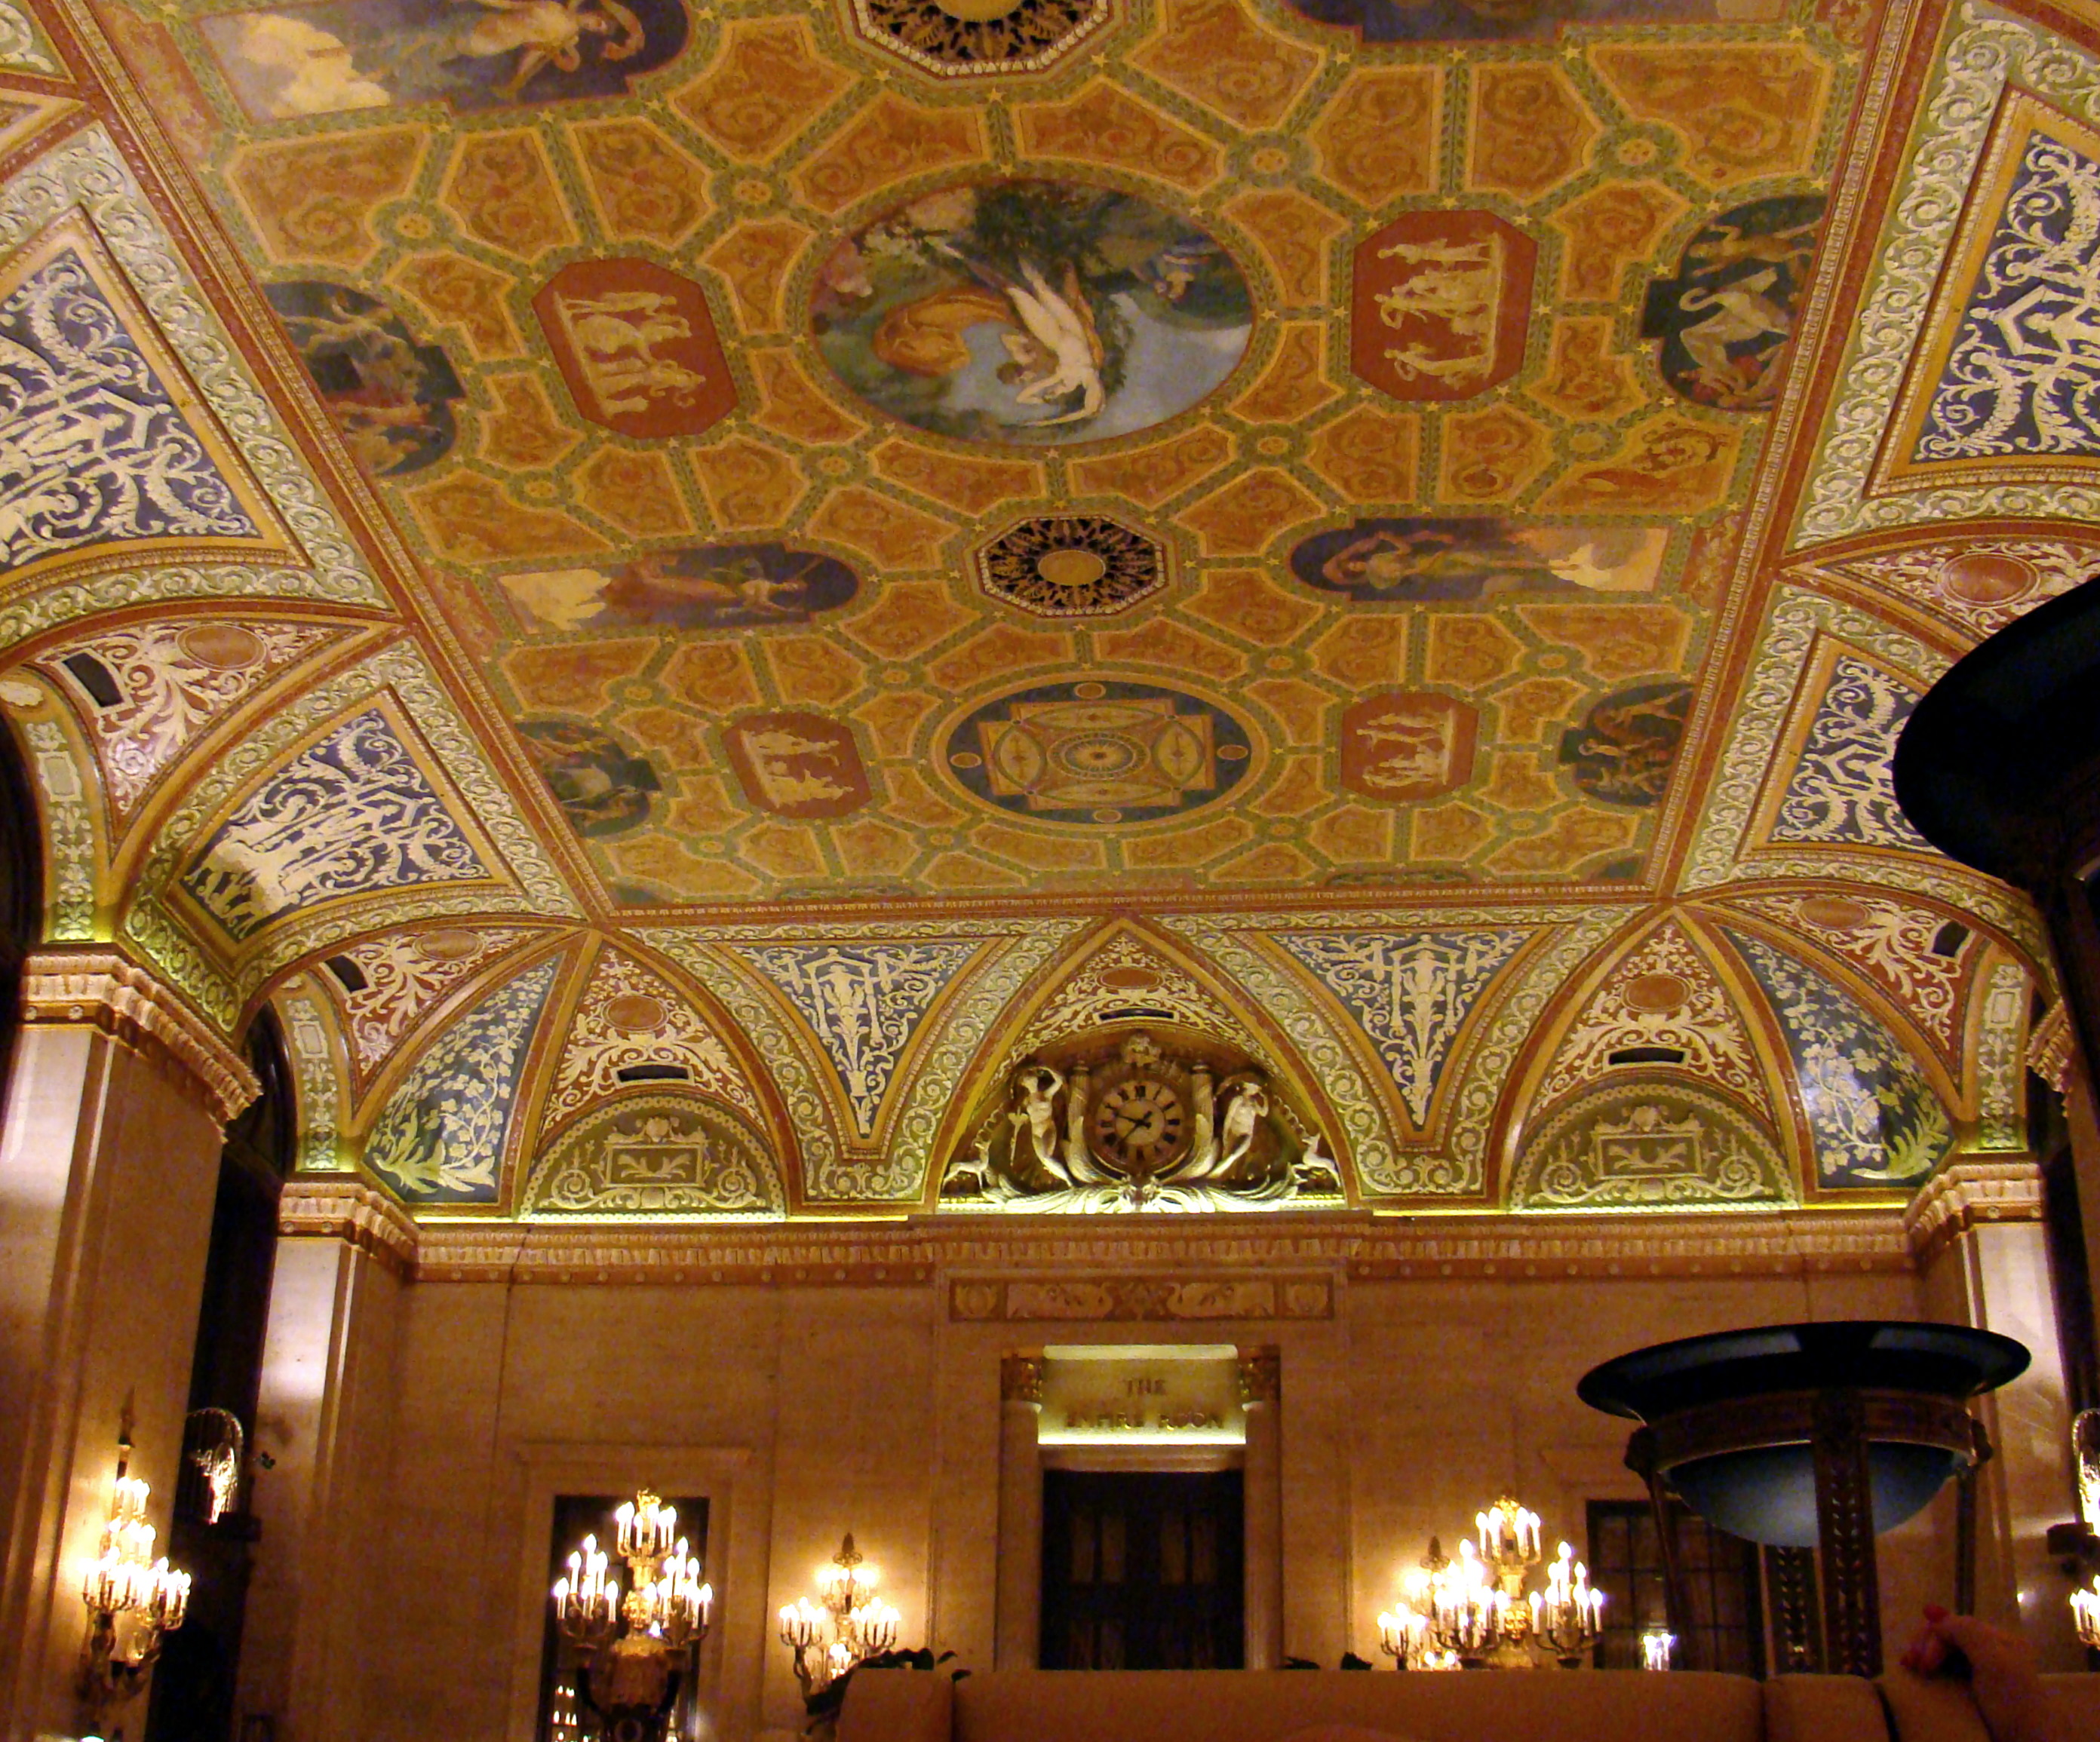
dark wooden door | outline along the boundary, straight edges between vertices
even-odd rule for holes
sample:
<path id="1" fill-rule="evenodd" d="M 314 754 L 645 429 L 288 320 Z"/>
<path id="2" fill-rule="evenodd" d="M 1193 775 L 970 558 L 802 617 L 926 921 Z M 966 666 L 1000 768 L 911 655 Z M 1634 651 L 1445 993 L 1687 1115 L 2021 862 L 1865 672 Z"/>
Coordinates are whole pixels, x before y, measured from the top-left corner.
<path id="1" fill-rule="evenodd" d="M 1049 1471 L 1044 1475 L 1043 1632 L 1039 1660 L 1045 1669 L 1239 1668 L 1243 1661 L 1242 1478 L 1238 1470 L 1194 1475 Z"/>

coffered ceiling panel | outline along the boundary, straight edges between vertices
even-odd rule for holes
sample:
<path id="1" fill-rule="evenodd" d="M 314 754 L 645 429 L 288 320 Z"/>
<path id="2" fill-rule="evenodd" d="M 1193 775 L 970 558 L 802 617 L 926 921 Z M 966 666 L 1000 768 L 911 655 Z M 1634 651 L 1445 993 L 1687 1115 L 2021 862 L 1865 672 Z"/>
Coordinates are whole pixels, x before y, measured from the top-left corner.
<path id="1" fill-rule="evenodd" d="M 2100 193 L 2100 21 L 2078 0 L 1992 9 L 1953 0 L 0 0 L 0 699 L 41 783 L 57 938 L 116 941 L 157 966 L 227 1032 L 273 1004 L 298 1081 L 304 1166 L 356 1169 L 426 1215 L 507 1217 L 867 1215 L 1154 1202 L 1057 1172 L 1046 1131 L 1097 1066 L 1139 1112 L 1187 1104 L 1190 1208 L 1311 1206 L 1732 1207 L 1895 1201 L 1951 1149 L 2017 1144 L 2027 1002 L 2048 981 L 2024 901 L 1933 853 L 1895 806 L 1886 758 L 1917 697 L 1970 645 L 2092 571 L 2091 259 Z"/>

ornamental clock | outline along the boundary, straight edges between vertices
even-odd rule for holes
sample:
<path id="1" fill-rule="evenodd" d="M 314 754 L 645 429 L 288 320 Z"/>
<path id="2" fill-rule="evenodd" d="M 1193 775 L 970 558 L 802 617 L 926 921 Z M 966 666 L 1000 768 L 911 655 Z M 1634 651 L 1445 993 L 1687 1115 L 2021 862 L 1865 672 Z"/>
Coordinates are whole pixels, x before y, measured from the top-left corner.
<path id="1" fill-rule="evenodd" d="M 1107 1088 L 1094 1105 L 1092 1122 L 1095 1146 L 1105 1161 L 1135 1173 L 1152 1173 L 1176 1156 L 1183 1145 L 1187 1118 L 1179 1095 L 1166 1083 L 1148 1077 L 1132 1077 Z"/>

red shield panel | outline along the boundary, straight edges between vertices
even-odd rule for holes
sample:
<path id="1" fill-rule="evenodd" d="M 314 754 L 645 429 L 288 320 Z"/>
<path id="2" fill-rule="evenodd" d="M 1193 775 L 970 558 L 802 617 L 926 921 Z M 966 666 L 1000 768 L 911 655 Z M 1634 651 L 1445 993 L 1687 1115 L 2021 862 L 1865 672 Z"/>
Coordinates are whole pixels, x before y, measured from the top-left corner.
<path id="1" fill-rule="evenodd" d="M 1450 402 L 1472 397 L 1514 376 L 1523 359 L 1536 256 L 1536 245 L 1511 225 L 1489 211 L 1407 213 L 1365 240 L 1355 249 L 1352 298 L 1352 368 L 1361 380 L 1398 399 Z"/>
<path id="2" fill-rule="evenodd" d="M 792 819 L 818 819 L 841 816 L 864 805 L 871 796 L 867 777 L 849 727 L 810 712 L 788 711 L 743 715 L 731 721 L 724 733 L 730 760 L 748 800 L 757 809 Z"/>
<path id="3" fill-rule="evenodd" d="M 618 258 L 572 263 L 556 275 L 533 298 L 533 307 L 579 412 L 588 420 L 632 437 L 659 438 L 701 434 L 735 408 L 737 396 L 703 290 L 697 284 L 645 260 Z"/>
<path id="4" fill-rule="evenodd" d="M 1449 792 L 1471 777 L 1477 726 L 1476 710 L 1451 697 L 1432 692 L 1381 691 L 1361 699 L 1343 712 L 1340 733 L 1340 778 L 1343 787 L 1369 800 L 1392 802 L 1423 800 Z"/>

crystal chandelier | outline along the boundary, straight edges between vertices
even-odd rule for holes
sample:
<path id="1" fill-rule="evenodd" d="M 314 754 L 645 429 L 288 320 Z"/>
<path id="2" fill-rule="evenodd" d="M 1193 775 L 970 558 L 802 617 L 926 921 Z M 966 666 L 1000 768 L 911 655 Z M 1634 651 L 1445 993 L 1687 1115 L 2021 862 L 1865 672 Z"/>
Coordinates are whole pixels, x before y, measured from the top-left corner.
<path id="1" fill-rule="evenodd" d="M 875 1568 L 864 1563 L 849 1532 L 845 1536 L 839 1555 L 817 1572 L 818 1603 L 802 1598 L 779 1610 L 780 1639 L 795 1653 L 795 1673 L 805 1699 L 829 1686 L 863 1660 L 895 1648 L 900 1612 L 873 1595 L 878 1577 Z"/>
<path id="2" fill-rule="evenodd" d="M 1586 1570 L 1564 1541 L 1546 1569 L 1544 1588 L 1524 1593 L 1526 1576 L 1542 1561 L 1540 1518 L 1506 1494 L 1492 1509 L 1476 1515 L 1477 1541 L 1462 1541 L 1456 1563 L 1444 1555 L 1436 1538 L 1419 1571 L 1409 1576 L 1401 1603 L 1379 1617 L 1381 1647 L 1401 1667 L 1419 1670 L 1457 1667 L 1529 1668 L 1541 1654 L 1573 1668 L 1600 1636 L 1603 1596 L 1590 1586 Z"/>
<path id="3" fill-rule="evenodd" d="M 552 1588 L 555 1618 L 562 1635 L 577 1647 L 584 1659 L 576 1691 L 583 1704 L 602 1720 L 607 1742 L 659 1742 L 677 1697 L 679 1677 L 690 1669 L 696 1647 L 708 1630 L 713 1594 L 684 1537 L 675 1537 L 677 1512 L 646 1488 L 616 1510 L 614 1553 L 626 1566 L 629 1585 L 624 1599 L 608 1555 L 589 1534 L 567 1559 L 567 1572 Z"/>
<path id="4" fill-rule="evenodd" d="M 79 1689 L 94 1718 L 93 1730 L 99 1736 L 106 1713 L 134 1697 L 143 1686 L 166 1634 L 180 1628 L 185 1617 L 191 1582 L 189 1574 L 172 1569 L 165 1558 L 152 1559 L 157 1531 L 144 1517 L 151 1492 L 147 1482 L 126 1475 L 130 1447 L 128 1429 L 121 1439 L 110 1511 L 102 1530 L 98 1557 L 83 1580 L 82 1599 L 90 1617 L 83 1648 Z"/>

